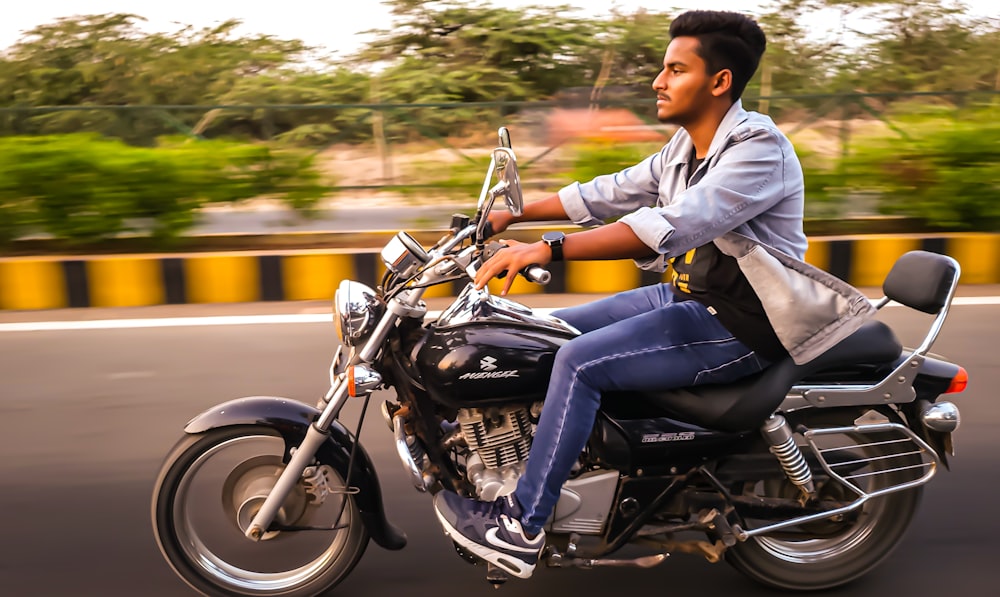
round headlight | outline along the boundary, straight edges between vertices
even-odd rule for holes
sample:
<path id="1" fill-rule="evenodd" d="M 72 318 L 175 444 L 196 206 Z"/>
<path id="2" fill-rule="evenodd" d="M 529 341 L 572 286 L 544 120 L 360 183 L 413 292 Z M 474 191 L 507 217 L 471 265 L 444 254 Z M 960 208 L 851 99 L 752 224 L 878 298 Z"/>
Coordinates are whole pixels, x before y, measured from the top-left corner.
<path id="1" fill-rule="evenodd" d="M 371 333 L 384 312 L 384 304 L 373 289 L 363 284 L 345 279 L 339 286 L 335 294 L 334 302 L 335 312 L 334 316 L 339 338 L 345 345 L 352 346 L 364 342 Z"/>

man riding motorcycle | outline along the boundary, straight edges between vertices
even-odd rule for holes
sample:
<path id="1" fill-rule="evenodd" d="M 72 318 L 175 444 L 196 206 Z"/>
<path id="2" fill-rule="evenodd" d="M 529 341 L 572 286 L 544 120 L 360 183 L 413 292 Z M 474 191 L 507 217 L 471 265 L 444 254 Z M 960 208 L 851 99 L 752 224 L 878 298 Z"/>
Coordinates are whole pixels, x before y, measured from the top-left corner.
<path id="1" fill-rule="evenodd" d="M 634 259 L 641 268 L 661 272 L 672 266 L 672 282 L 643 287 L 553 314 L 584 333 L 559 348 L 525 472 L 513 493 L 486 503 L 443 490 L 435 498 L 435 508 L 445 531 L 460 547 L 520 578 L 530 577 L 545 545 L 544 527 L 592 428 L 603 392 L 660 390 L 694 385 L 727 383 L 755 373 L 789 355 L 798 363 L 807 362 L 857 329 L 874 310 L 865 297 L 845 283 L 802 262 L 807 244 L 803 229 L 803 174 L 793 146 L 768 116 L 743 110 L 740 98 L 766 47 L 765 35 L 752 18 L 733 12 L 689 11 L 673 20 L 662 69 L 653 81 L 659 121 L 681 127 L 659 152 L 623 171 L 567 186 L 549 198 L 527 205 L 519 218 L 507 212 L 491 213 L 489 221 L 495 234 L 516 222 L 566 220 L 596 228 L 568 235 L 549 233 L 533 244 L 501 239 L 505 246 L 478 271 L 474 284 L 481 289 L 496 275 L 558 260 Z M 507 277 L 502 293 L 509 291 L 514 275 Z"/>

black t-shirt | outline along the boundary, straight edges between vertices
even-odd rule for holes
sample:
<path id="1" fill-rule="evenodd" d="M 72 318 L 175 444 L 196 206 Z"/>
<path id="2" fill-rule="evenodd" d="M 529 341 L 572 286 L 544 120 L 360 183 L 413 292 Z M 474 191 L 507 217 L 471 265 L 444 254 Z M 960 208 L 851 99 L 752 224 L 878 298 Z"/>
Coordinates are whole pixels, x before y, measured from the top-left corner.
<path id="1" fill-rule="evenodd" d="M 714 243 L 709 243 L 671 260 L 673 275 L 673 290 L 680 298 L 695 300 L 706 306 L 735 337 L 764 358 L 774 362 L 787 356 L 787 352 L 781 344 L 767 318 L 759 299 L 740 269 L 735 258 L 723 254 Z"/>
<path id="2" fill-rule="evenodd" d="M 788 354 L 778 339 L 766 315 L 759 299 L 740 269 L 735 258 L 724 254 L 711 242 L 670 260 L 673 271 L 672 279 L 674 294 L 685 300 L 695 300 L 709 308 L 710 312 L 739 340 L 764 358 L 773 362 L 783 359 Z M 690 184 L 703 159 L 698 159 L 692 146 L 688 170 L 688 183 Z"/>

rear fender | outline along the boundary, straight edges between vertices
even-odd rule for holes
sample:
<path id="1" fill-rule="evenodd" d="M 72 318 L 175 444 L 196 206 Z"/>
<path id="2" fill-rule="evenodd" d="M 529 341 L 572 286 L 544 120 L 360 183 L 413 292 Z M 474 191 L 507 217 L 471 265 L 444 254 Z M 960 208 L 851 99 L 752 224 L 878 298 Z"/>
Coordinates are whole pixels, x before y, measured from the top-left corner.
<path id="1" fill-rule="evenodd" d="M 286 442 L 286 459 L 289 449 L 300 444 L 309 427 L 319 414 L 317 409 L 293 400 L 279 397 L 255 396 L 237 399 L 212 407 L 192 419 L 185 427 L 185 432 L 191 434 L 202 433 L 217 428 L 239 425 L 251 425 L 268 427 L 278 432 Z M 354 496 L 362 518 L 371 537 L 379 545 L 386 549 L 397 550 L 403 548 L 406 543 L 405 533 L 387 520 L 377 474 L 369 455 L 359 443 L 355 455 L 355 463 L 351 476 L 350 484 L 358 488 L 358 493 Z M 346 480 L 354 438 L 337 420 L 329 428 L 328 439 L 317 452 L 317 460 L 334 468 Z"/>
<path id="2" fill-rule="evenodd" d="M 922 424 L 921 413 L 945 394 L 952 381 L 962 368 L 958 365 L 929 354 L 921 365 L 914 383 L 917 398 L 912 402 L 900 406 L 910 428 L 934 449 L 945 468 L 950 470 L 949 455 L 954 455 L 953 434 L 929 429 Z"/>

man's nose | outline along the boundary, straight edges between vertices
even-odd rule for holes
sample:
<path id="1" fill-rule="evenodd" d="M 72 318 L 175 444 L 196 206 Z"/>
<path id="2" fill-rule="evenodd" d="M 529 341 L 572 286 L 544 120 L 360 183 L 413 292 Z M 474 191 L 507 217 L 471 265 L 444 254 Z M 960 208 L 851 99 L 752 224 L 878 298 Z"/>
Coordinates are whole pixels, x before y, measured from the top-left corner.
<path id="1" fill-rule="evenodd" d="M 666 89 L 666 79 L 664 76 L 664 71 L 660 71 L 657 76 L 653 78 L 652 85 L 652 89 L 656 90 Z"/>

